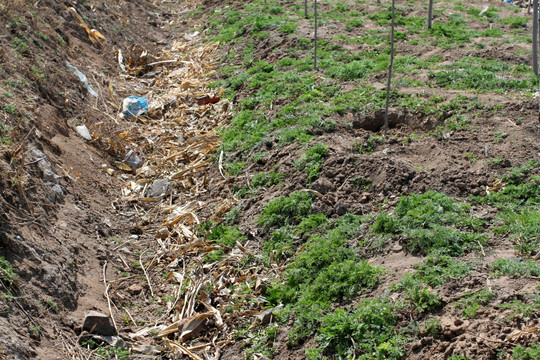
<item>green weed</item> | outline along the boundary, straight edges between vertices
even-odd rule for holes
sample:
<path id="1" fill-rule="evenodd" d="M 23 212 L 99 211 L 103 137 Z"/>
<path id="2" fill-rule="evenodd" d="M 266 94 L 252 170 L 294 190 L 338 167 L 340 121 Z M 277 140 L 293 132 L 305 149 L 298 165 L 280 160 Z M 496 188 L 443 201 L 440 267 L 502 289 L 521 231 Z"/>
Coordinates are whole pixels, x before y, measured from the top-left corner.
<path id="1" fill-rule="evenodd" d="M 487 305 L 494 299 L 496 294 L 493 292 L 484 289 L 473 293 L 469 292 L 465 292 L 463 297 L 453 305 L 462 310 L 464 316 L 469 319 L 477 316 L 477 313 L 481 306 Z"/>
<path id="2" fill-rule="evenodd" d="M 312 201 L 312 195 L 306 192 L 294 192 L 288 197 L 282 196 L 272 200 L 265 205 L 261 214 L 258 219 L 258 224 L 268 228 L 275 226 L 283 226 L 294 222 L 298 222 L 310 212 Z"/>
<path id="3" fill-rule="evenodd" d="M 495 261 L 492 265 L 493 272 L 495 276 L 518 276 L 525 277 L 540 276 L 540 266 L 533 259 L 527 259 L 516 258 L 512 259 L 499 259 Z"/>
<path id="4" fill-rule="evenodd" d="M 524 321 L 528 321 L 537 317 L 540 313 L 540 295 L 536 294 L 531 296 L 525 296 L 525 302 L 519 299 L 515 299 L 510 303 L 503 303 L 498 305 L 498 309 L 506 309 L 513 311 L 503 320 L 512 320 L 516 318 L 523 319 Z"/>
<path id="5" fill-rule="evenodd" d="M 237 240 L 241 244 L 243 244 L 247 237 L 235 226 L 230 226 L 222 224 L 217 225 L 213 222 L 210 221 L 202 223 L 198 230 L 200 235 L 213 242 L 221 248 L 213 250 L 206 255 L 205 262 L 216 262 L 222 259 L 223 255 L 236 245 Z"/>
<path id="6" fill-rule="evenodd" d="M 374 232 L 379 234 L 400 235 L 405 238 L 405 247 L 413 253 L 428 254 L 444 254 L 452 256 L 459 256 L 471 249 L 476 247 L 478 243 L 486 244 L 487 236 L 481 233 L 483 221 L 471 215 L 469 211 L 470 205 L 462 202 L 458 202 L 440 193 L 429 191 L 421 195 L 414 194 L 402 197 L 392 214 L 384 213 L 378 216 L 373 226 Z"/>
<path id="7" fill-rule="evenodd" d="M 523 347 L 519 345 L 513 348 L 513 352 L 512 357 L 513 360 L 534 360 L 540 358 L 540 344 L 536 343 L 536 344 L 532 343 L 530 347 Z"/>
<path id="8" fill-rule="evenodd" d="M 305 171 L 307 175 L 308 179 L 310 183 L 316 180 L 320 175 L 320 168 L 328 152 L 328 147 L 320 143 L 315 144 L 315 145 L 304 152 L 304 156 L 298 160 L 295 164 L 296 168 L 301 171 Z"/>
<path id="9" fill-rule="evenodd" d="M 436 338 L 441 335 L 442 331 L 442 325 L 440 321 L 436 318 L 431 318 L 427 320 L 426 320 L 423 326 L 424 328 L 425 333 L 432 337 Z"/>
<path id="10" fill-rule="evenodd" d="M 279 184 L 285 176 L 286 175 L 282 173 L 278 173 L 272 172 L 270 173 L 260 173 L 253 176 L 251 183 L 254 188 L 266 187 L 270 187 L 270 186 Z"/>
<path id="11" fill-rule="evenodd" d="M 393 307 L 387 299 L 382 299 L 364 300 L 353 310 L 349 312 L 337 308 L 333 313 L 323 317 L 321 321 L 321 327 L 316 338 L 326 354 L 334 356 L 338 359 L 348 359 L 355 356 L 355 348 L 361 353 L 360 358 L 393 359 L 400 359 L 405 353 L 403 346 L 405 342 L 401 336 L 395 334 L 395 328 L 397 317 Z"/>

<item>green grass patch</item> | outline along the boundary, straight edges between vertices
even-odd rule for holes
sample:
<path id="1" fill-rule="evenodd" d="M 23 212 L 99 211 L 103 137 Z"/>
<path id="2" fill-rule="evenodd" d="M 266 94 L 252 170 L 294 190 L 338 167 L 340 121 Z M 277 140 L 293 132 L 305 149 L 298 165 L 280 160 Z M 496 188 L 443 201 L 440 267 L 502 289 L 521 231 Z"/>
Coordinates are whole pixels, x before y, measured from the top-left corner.
<path id="1" fill-rule="evenodd" d="M 301 221 L 303 217 L 307 216 L 310 211 L 312 202 L 312 195 L 307 192 L 294 192 L 287 197 L 281 196 L 272 200 L 265 205 L 258 219 L 258 224 L 267 228 L 276 226 L 280 227 L 289 224 L 297 223 Z"/>
<path id="2" fill-rule="evenodd" d="M 378 216 L 373 226 L 373 230 L 376 234 L 391 235 L 398 235 L 404 238 L 404 245 L 409 251 L 419 254 L 442 254 L 452 256 L 461 256 L 466 252 L 477 247 L 478 243 L 487 244 L 487 236 L 482 233 L 483 220 L 470 215 L 470 204 L 456 201 L 446 195 L 432 191 L 428 191 L 423 195 L 414 194 L 402 197 L 392 213 L 384 213 Z"/>
<path id="3" fill-rule="evenodd" d="M 535 261 L 531 259 L 514 258 L 510 259 L 499 259 L 495 261 L 492 265 L 492 269 L 495 276 L 504 276 L 536 277 L 540 276 L 540 265 Z"/>
<path id="4" fill-rule="evenodd" d="M 405 353 L 404 349 L 405 339 L 396 333 L 397 315 L 391 303 L 385 298 L 364 300 L 349 312 L 337 308 L 332 314 L 324 316 L 321 321 L 321 327 L 316 338 L 321 345 L 324 354 L 333 356 L 337 359 L 349 359 L 359 355 L 359 359 L 401 359 Z M 355 355 L 355 348 L 360 353 Z"/>
<path id="5" fill-rule="evenodd" d="M 493 301 L 496 295 L 495 293 L 484 289 L 476 292 L 465 292 L 462 298 L 453 305 L 460 309 L 461 309 L 464 316 L 469 319 L 476 317 L 478 312 L 482 306 L 488 305 L 492 301 Z"/>
<path id="6" fill-rule="evenodd" d="M 209 240 L 219 247 L 219 248 L 209 252 L 205 258 L 205 262 L 216 262 L 221 260 L 223 256 L 235 246 L 237 241 L 242 244 L 245 242 L 246 238 L 240 230 L 235 226 L 230 226 L 222 224 L 217 225 L 215 222 L 209 221 L 201 224 L 198 230 L 200 235 Z"/>

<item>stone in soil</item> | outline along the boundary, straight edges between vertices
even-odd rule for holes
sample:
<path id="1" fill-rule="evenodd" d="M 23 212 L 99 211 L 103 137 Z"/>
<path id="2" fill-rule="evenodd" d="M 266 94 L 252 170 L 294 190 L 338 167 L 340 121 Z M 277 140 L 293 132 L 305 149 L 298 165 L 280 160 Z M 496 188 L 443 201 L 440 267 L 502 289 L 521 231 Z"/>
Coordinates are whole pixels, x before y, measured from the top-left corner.
<path id="1" fill-rule="evenodd" d="M 100 313 L 96 311 L 90 311 L 85 317 L 83 322 L 82 329 L 83 331 L 87 331 L 94 334 L 105 336 L 112 336 L 117 334 L 116 329 L 112 325 L 108 316 L 104 314 Z"/>

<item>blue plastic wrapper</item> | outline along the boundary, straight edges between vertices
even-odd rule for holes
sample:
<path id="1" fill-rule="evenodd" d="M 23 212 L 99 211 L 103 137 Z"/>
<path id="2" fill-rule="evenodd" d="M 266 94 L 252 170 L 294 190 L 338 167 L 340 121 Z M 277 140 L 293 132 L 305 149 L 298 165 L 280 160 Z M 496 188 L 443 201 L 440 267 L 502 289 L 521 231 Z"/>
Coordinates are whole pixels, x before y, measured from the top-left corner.
<path id="1" fill-rule="evenodd" d="M 137 117 L 145 113 L 148 109 L 148 102 L 146 97 L 134 96 L 130 96 L 125 98 L 123 102 L 123 112 L 124 118 L 128 119 L 133 116 Z"/>
<path id="2" fill-rule="evenodd" d="M 85 86 L 90 94 L 95 97 L 98 97 L 98 95 L 89 83 L 87 77 L 74 66 L 73 66 L 68 62 L 66 60 L 66 65 L 71 72 L 76 75 L 79 79 Z"/>

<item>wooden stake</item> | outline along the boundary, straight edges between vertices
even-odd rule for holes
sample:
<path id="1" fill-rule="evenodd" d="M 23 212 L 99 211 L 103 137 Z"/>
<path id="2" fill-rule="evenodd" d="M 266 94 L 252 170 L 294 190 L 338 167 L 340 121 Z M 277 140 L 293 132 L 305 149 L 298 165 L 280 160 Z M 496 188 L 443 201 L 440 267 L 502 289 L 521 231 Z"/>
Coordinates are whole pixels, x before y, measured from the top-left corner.
<path id="1" fill-rule="evenodd" d="M 538 76 L 538 24 L 539 16 L 538 18 L 539 4 L 539 0 L 533 0 L 533 27 L 532 32 L 533 30 L 532 37 L 532 60 L 533 64 L 532 65 L 534 73 Z"/>
<path id="2" fill-rule="evenodd" d="M 308 16 L 308 8 L 307 10 L 308 4 L 307 6 L 308 2 L 307 0 L 304 1 L 305 14 L 306 15 L 304 15 L 307 20 Z"/>
<path id="3" fill-rule="evenodd" d="M 314 55 L 314 69 L 317 70 L 318 70 L 317 63 L 317 39 L 318 41 L 317 33 L 318 23 L 317 18 L 318 14 L 317 9 L 317 0 L 315 0 L 314 3 L 314 11 L 315 25 L 314 40 L 315 38 Z M 535 0 L 537 1 L 539 0 Z"/>
<path id="4" fill-rule="evenodd" d="M 395 18 L 395 0 L 392 0 L 392 10 L 391 33 L 391 48 L 390 61 L 388 73 L 387 91 L 386 96 L 385 114 L 384 127 L 384 135 L 387 136 L 389 124 L 388 114 L 389 108 L 389 101 L 391 82 L 393 64 L 394 56 L 394 40 Z"/>
<path id="5" fill-rule="evenodd" d="M 430 29 L 432 28 L 432 24 L 433 8 L 433 0 L 429 0 L 428 13 L 427 28 Z"/>

